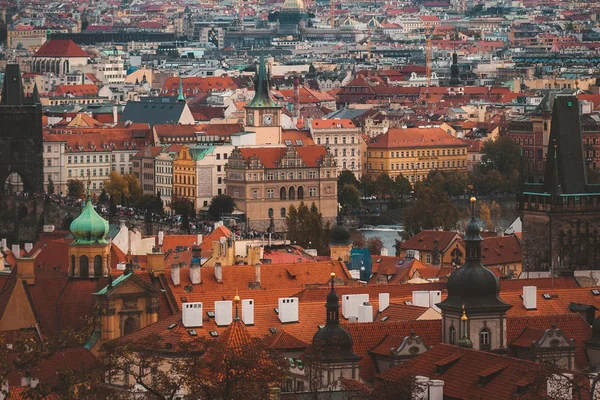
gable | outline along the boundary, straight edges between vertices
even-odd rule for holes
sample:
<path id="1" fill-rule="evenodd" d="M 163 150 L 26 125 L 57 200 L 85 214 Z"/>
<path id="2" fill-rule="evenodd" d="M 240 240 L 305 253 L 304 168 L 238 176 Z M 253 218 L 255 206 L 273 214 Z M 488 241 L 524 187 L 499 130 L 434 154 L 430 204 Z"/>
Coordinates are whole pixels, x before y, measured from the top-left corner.
<path id="1" fill-rule="evenodd" d="M 5 308 L 4 312 L 0 318 L 0 331 L 14 330 L 32 327 L 37 324 L 36 316 L 28 297 L 22 281 L 18 280 L 15 283 Z"/>

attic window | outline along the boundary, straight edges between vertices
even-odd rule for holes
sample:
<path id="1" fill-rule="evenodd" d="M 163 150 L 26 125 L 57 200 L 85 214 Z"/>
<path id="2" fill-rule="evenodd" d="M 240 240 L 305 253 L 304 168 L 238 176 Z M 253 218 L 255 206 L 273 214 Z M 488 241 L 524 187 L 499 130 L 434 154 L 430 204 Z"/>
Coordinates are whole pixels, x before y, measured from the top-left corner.
<path id="1" fill-rule="evenodd" d="M 270 328 L 269 329 L 270 333 L 272 334 L 276 334 L 277 332 L 277 328 L 272 327 Z"/>
<path id="2" fill-rule="evenodd" d="M 219 336 L 218 332 L 216 331 L 210 331 L 209 333 L 211 337 L 215 338 Z"/>
<path id="3" fill-rule="evenodd" d="M 296 141 L 295 141 L 297 146 L 303 146 L 303 141 L 300 139 L 296 139 Z"/>
<path id="4" fill-rule="evenodd" d="M 181 299 L 181 301 L 185 303 L 186 301 L 187 303 L 187 298 L 184 296 L 182 296 Z"/>
<path id="5" fill-rule="evenodd" d="M 596 296 L 600 295 L 600 290 L 596 289 L 592 289 L 591 292 L 594 296 Z"/>
<path id="6" fill-rule="evenodd" d="M 215 313 L 212 311 L 207 311 L 206 313 L 209 318 L 213 318 L 215 317 Z"/>
<path id="7" fill-rule="evenodd" d="M 189 331 L 188 329 L 188 334 L 193 337 L 196 337 L 197 335 L 197 334 L 196 330 L 192 329 L 190 329 Z"/>
<path id="8" fill-rule="evenodd" d="M 405 301 L 405 305 L 412 305 L 412 302 L 410 301 Z"/>
<path id="9" fill-rule="evenodd" d="M 289 147 L 290 146 L 292 146 L 292 141 L 290 140 L 285 140 L 284 143 L 285 141 L 285 145 Z"/>
<path id="10" fill-rule="evenodd" d="M 168 326 L 169 331 L 170 330 L 171 330 L 177 326 L 177 324 L 175 323 L 171 324 Z"/>
<path id="11" fill-rule="evenodd" d="M 387 316 L 385 316 L 381 318 L 381 322 L 384 322 L 388 320 L 390 318 Z"/>
<path id="12" fill-rule="evenodd" d="M 376 260 L 376 263 L 381 263 L 382 259 L 380 258 Z"/>
<path id="13" fill-rule="evenodd" d="M 275 313 L 278 314 L 279 314 L 279 309 L 278 308 L 274 308 Z"/>
<path id="14" fill-rule="evenodd" d="M 542 295 L 544 299 L 549 300 L 553 297 L 551 295 L 547 293 L 543 293 L 543 295 Z"/>

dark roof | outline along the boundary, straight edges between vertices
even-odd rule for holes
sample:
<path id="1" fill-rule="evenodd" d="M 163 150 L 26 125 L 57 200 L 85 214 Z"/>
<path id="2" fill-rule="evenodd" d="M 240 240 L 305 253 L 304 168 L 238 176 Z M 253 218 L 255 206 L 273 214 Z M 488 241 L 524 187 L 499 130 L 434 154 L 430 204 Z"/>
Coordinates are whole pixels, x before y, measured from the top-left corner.
<path id="1" fill-rule="evenodd" d="M 174 124 L 178 123 L 186 106 L 186 102 L 178 102 L 169 97 L 160 97 L 158 101 L 150 101 L 143 98 L 139 101 L 128 101 L 121 116 L 121 121 L 131 121 L 134 123 L 147 123 L 152 126 L 159 124 Z"/>

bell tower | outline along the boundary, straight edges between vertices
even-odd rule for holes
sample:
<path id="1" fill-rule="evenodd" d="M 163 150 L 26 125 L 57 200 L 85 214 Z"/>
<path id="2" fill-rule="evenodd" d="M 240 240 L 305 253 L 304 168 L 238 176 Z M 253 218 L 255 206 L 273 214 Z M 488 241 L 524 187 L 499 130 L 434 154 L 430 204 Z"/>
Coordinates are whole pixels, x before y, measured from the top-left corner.
<path id="1" fill-rule="evenodd" d="M 275 102 L 270 93 L 270 77 L 265 63 L 264 56 L 261 56 L 257 75 L 255 77 L 254 83 L 255 93 L 254 97 L 246 107 L 246 121 L 245 132 L 256 132 L 256 144 L 281 144 L 281 118 L 282 114 L 281 107 Z"/>

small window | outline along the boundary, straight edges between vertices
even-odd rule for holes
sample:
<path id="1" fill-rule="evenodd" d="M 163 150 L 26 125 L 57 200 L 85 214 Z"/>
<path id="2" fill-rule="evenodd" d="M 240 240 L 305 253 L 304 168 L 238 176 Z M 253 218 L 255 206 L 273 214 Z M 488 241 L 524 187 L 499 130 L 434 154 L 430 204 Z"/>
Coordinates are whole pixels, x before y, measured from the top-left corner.
<path id="1" fill-rule="evenodd" d="M 281 208 L 280 213 L 281 217 L 284 218 L 286 217 L 286 210 L 285 208 Z"/>
<path id="2" fill-rule="evenodd" d="M 491 334 L 489 329 L 487 328 L 483 328 L 480 332 L 480 350 L 491 350 Z"/>

